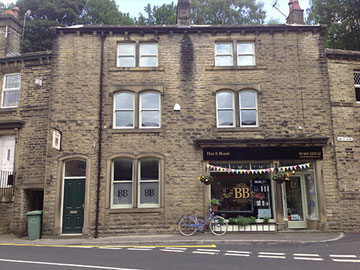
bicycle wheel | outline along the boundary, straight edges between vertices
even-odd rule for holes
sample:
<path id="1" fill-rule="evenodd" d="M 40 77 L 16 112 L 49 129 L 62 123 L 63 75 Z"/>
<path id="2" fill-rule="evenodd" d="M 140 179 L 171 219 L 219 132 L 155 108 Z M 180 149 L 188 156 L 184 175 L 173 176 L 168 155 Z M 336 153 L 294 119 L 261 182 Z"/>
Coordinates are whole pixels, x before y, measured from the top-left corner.
<path id="1" fill-rule="evenodd" d="M 193 217 L 189 216 L 185 216 L 181 218 L 178 224 L 178 227 L 181 234 L 185 236 L 190 236 L 194 234 L 197 230 L 198 228 L 196 223 Z"/>
<path id="2" fill-rule="evenodd" d="M 219 216 L 216 216 L 212 218 L 209 225 L 210 229 L 211 232 L 215 235 L 219 236 L 224 235 L 227 231 L 228 225 L 226 221 L 223 217 Z"/>

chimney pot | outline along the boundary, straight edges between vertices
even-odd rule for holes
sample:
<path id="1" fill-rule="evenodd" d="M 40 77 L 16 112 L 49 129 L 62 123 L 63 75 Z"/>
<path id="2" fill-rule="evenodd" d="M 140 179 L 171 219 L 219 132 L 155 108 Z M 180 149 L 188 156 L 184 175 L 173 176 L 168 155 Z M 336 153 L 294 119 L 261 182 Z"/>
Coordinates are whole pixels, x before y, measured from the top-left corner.
<path id="1" fill-rule="evenodd" d="M 301 8 L 298 0 L 289 0 L 289 4 L 288 2 L 289 8 L 289 15 L 287 18 L 287 23 L 290 24 L 304 24 L 304 16 L 303 14 L 304 10 L 302 9 Z"/>

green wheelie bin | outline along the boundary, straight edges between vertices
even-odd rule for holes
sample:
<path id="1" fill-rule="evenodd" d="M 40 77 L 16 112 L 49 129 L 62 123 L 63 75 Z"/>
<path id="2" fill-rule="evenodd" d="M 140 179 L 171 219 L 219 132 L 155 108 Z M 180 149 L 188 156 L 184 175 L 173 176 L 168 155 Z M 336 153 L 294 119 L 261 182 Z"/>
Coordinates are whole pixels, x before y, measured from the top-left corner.
<path id="1" fill-rule="evenodd" d="M 41 237 L 42 216 L 42 211 L 38 210 L 36 210 L 27 213 L 28 223 L 28 236 L 29 240 L 40 239 Z"/>

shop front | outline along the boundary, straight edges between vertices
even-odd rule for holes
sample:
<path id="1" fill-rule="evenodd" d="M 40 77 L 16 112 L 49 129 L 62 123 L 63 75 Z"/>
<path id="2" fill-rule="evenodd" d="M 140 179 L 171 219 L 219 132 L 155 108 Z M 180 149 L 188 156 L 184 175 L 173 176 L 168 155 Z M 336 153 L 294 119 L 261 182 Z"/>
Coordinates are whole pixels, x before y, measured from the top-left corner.
<path id="1" fill-rule="evenodd" d="M 211 175 L 212 180 L 206 188 L 206 200 L 217 199 L 220 203 L 217 213 L 228 219 L 241 217 L 255 219 L 258 224 L 266 222 L 276 224 L 277 230 L 296 229 L 319 229 L 319 203 L 323 204 L 323 195 L 319 191 L 323 190 L 321 175 L 323 154 L 321 146 L 269 147 L 213 147 L 205 146 L 203 150 L 203 158 L 206 174 Z"/>

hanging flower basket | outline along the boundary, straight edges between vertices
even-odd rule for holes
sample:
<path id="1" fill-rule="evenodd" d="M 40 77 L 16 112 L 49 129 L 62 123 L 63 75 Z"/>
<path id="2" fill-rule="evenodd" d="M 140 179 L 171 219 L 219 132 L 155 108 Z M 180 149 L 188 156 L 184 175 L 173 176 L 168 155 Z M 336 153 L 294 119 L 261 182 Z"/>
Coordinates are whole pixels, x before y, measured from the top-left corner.
<path id="1" fill-rule="evenodd" d="M 289 175 L 290 177 L 291 173 L 287 172 L 279 172 L 273 176 L 272 181 L 273 179 L 276 183 L 281 184 L 285 182 L 286 181 L 290 181 Z"/>
<path id="2" fill-rule="evenodd" d="M 212 184 L 210 183 L 213 181 L 213 177 L 210 175 L 206 176 L 202 175 L 203 176 L 198 177 L 198 179 L 200 182 L 205 184 L 206 185 Z"/>

